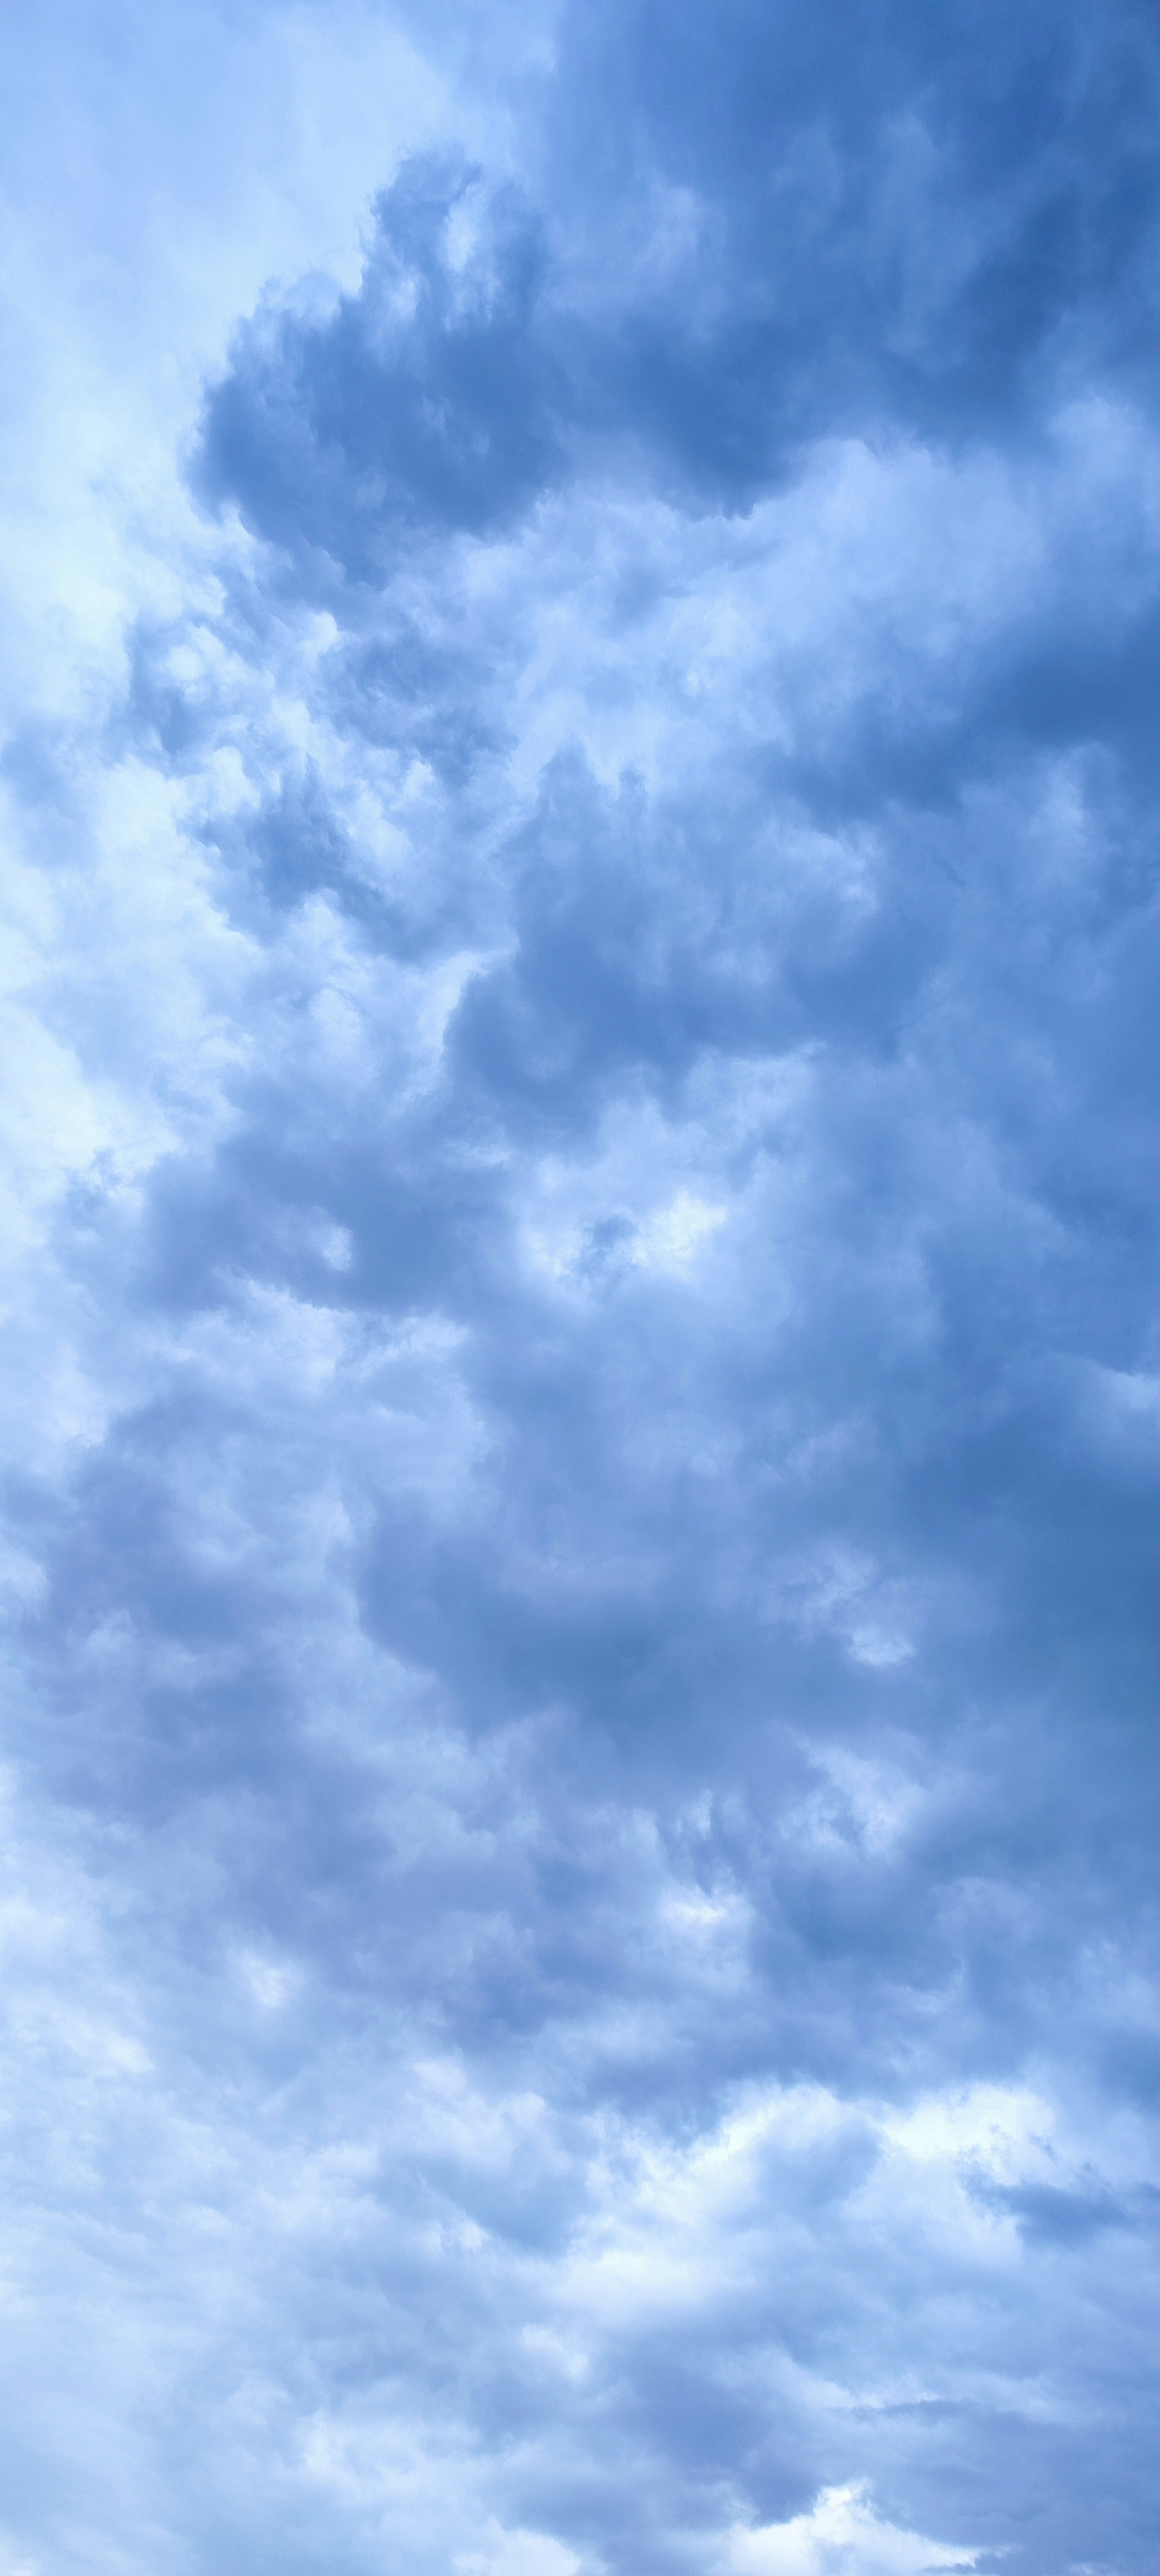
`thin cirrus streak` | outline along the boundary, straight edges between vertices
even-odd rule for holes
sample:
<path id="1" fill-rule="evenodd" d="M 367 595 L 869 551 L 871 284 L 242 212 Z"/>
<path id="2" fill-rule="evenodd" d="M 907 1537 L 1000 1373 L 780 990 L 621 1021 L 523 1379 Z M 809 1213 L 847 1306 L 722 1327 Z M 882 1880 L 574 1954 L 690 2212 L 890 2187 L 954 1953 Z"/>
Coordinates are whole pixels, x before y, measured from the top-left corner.
<path id="1" fill-rule="evenodd" d="M 925 2568 L 1152 2576 L 1156 2521 L 1155 1540 L 1160 1473 L 1155 1002 L 1160 470 L 1155 373 L 1160 49 L 1145 9 L 562 9 L 552 21 L 475 12 L 74 7 L 13 37 L 7 691 L 5 2080 L 0 2565 L 6 2576 L 372 2576 L 915 2576 Z"/>

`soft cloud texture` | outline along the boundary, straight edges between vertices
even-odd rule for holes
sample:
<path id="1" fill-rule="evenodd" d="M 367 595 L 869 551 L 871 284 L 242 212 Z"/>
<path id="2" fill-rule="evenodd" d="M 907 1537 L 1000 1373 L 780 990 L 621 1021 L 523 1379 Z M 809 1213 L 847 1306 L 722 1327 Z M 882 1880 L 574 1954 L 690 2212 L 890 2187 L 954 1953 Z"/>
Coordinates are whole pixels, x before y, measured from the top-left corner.
<path id="1" fill-rule="evenodd" d="M 1157 2563 L 1156 1507 L 1160 1491 L 1155 673 L 1160 619 L 1160 456 L 1154 382 L 1160 49 L 1145 11 L 569 11 L 543 18 L 183 6 L 149 26 L 128 8 L 60 9 L 22 38 L 9 487 L 16 505 L 7 741 L 6 1599 L 3 2538 L 13 2576 L 401 2569 L 418 2576 L 901 2576 L 942 2567 L 1150 2576 Z M 28 138 L 84 137 L 61 194 Z"/>

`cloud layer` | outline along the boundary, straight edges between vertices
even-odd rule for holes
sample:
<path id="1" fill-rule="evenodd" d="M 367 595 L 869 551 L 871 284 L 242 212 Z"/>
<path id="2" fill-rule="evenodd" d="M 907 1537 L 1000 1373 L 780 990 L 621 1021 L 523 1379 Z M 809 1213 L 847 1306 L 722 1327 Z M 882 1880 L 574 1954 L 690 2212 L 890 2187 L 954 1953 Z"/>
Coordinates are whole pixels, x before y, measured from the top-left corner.
<path id="1" fill-rule="evenodd" d="M 268 288 L 220 350 L 199 318 L 172 480 L 120 513 L 124 593 L 57 682 L 16 689 L 3 766 L 12 843 L 7 1595 L 4 2522 L 16 2571 L 444 2576 L 904 2576 L 927 2567 L 1152 2575 L 1157 2374 L 1156 1506 L 1160 1491 L 1155 675 L 1160 631 L 1160 460 L 1154 375 L 1160 49 L 1146 11 L 565 11 L 508 66 L 503 19 L 333 23 L 256 12 L 253 60 L 382 64 L 402 86 L 360 264 Z"/>

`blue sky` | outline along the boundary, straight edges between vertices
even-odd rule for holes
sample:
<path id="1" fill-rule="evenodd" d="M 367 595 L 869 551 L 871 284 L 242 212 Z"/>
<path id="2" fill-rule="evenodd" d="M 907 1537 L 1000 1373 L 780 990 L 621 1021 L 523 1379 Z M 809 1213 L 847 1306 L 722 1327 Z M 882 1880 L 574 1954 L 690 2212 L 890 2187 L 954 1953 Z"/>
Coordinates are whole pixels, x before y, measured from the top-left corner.
<path id="1" fill-rule="evenodd" d="M 3 406 L 4 1306 L 0 2576 L 1156 2576 L 1160 2213 L 1157 1907 L 1160 1426 L 1160 774 L 1160 35 L 1144 6 L 936 6 L 435 8 L 47 2 L 5 33 Z"/>

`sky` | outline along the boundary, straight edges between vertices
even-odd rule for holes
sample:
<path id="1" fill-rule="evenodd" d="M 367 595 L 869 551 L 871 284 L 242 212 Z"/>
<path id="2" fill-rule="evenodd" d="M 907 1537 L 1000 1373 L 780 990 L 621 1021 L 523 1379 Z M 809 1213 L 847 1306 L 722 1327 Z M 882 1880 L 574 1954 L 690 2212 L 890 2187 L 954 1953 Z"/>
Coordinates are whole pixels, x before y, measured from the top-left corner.
<path id="1" fill-rule="evenodd" d="M 1160 25 L 1143 0 L 44 0 L 9 12 L 0 82 L 0 486 L 4 993 L 0 1796 L 0 2576 L 1160 2576 Z"/>

